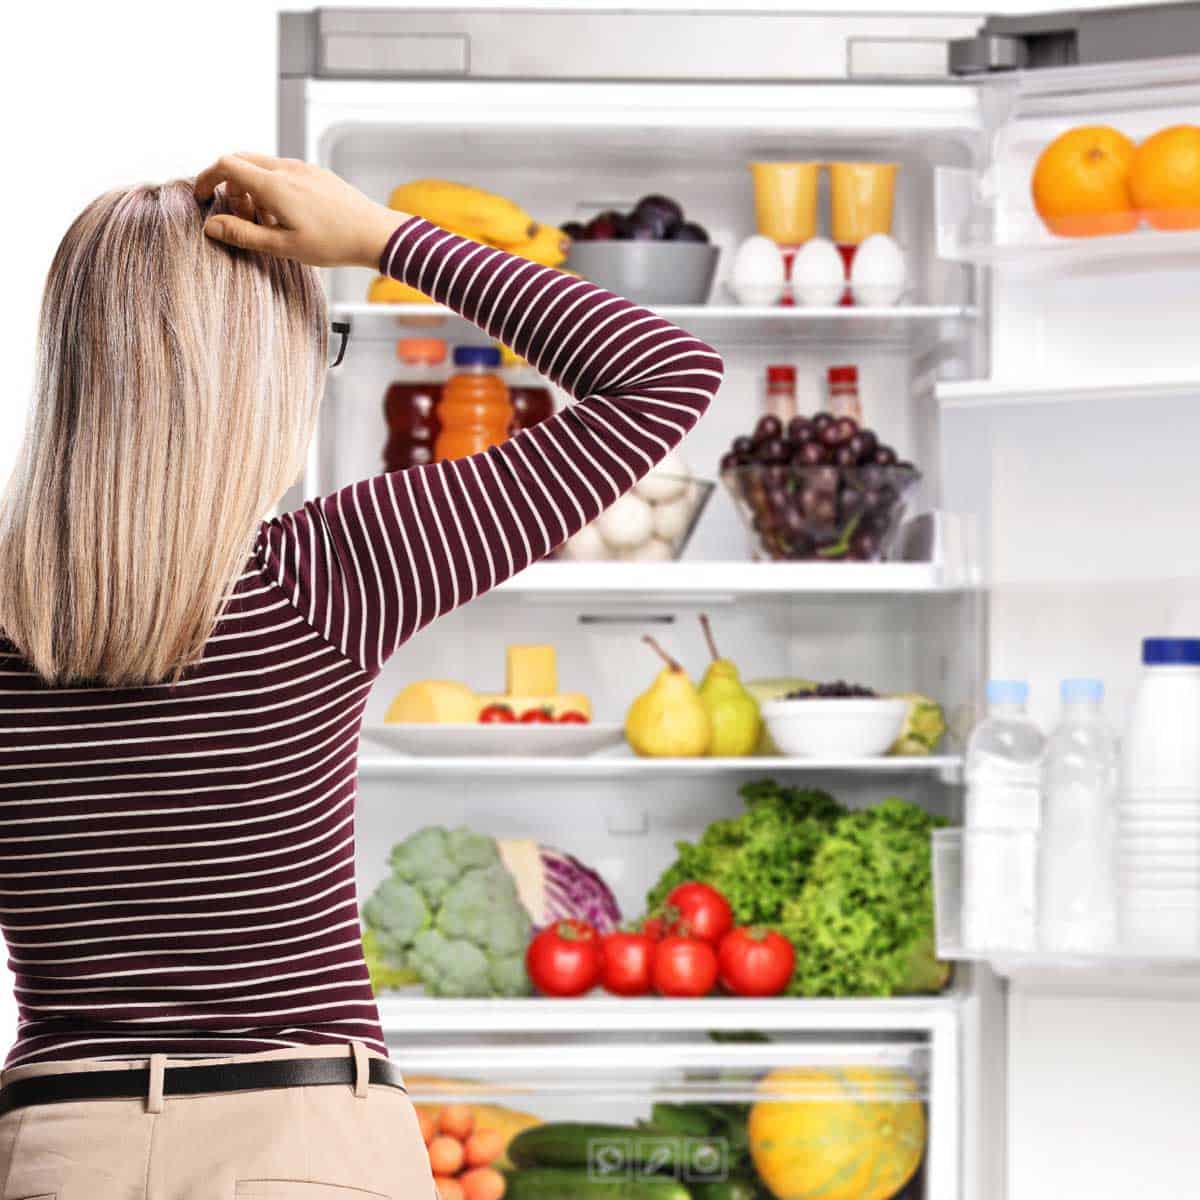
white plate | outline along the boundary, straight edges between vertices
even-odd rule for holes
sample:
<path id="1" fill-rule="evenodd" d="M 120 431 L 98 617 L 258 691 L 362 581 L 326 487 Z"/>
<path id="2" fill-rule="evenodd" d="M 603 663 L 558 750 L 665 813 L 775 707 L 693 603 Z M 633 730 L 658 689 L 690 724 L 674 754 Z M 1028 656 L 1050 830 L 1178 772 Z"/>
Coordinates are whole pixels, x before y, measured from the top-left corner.
<path id="1" fill-rule="evenodd" d="M 585 756 L 621 744 L 624 739 L 623 727 L 618 724 L 489 724 L 448 723 L 444 724 L 385 724 L 364 726 L 363 734 L 371 740 L 396 752 L 417 757 L 512 757 L 529 756 L 576 757 Z"/>

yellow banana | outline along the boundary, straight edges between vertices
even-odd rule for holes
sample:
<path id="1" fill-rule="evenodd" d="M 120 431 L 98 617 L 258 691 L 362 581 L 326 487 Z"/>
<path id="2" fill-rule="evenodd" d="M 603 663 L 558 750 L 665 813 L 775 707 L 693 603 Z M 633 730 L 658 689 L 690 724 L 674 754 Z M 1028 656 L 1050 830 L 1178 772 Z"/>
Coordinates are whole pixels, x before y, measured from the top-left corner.
<path id="1" fill-rule="evenodd" d="M 548 267 L 556 267 L 566 259 L 571 240 L 558 228 L 548 225 L 540 225 L 532 237 L 523 242 L 505 247 L 509 252 Z"/>
<path id="2" fill-rule="evenodd" d="M 378 276 L 372 282 L 368 291 L 367 302 L 400 304 L 421 303 L 434 303 L 431 298 L 404 283 L 386 276 Z"/>
<path id="3" fill-rule="evenodd" d="M 472 186 L 439 179 L 421 179 L 399 186 L 392 192 L 389 202 L 390 207 L 422 217 L 454 232 L 493 243 L 504 248 L 527 241 L 537 233 L 537 226 L 528 213 L 512 201 Z"/>

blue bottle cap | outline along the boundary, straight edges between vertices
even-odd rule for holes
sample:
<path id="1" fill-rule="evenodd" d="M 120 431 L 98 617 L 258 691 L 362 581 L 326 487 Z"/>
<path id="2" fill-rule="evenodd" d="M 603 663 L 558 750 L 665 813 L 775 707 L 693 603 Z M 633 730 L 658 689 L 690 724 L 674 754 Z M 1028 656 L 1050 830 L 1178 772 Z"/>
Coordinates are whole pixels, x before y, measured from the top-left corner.
<path id="1" fill-rule="evenodd" d="M 1093 678 L 1068 678 L 1062 680 L 1060 688 L 1062 701 L 1066 704 L 1082 702 L 1100 703 L 1103 699 L 1104 693 L 1104 686 L 1101 680 Z"/>
<path id="2" fill-rule="evenodd" d="M 1200 639 L 1190 638 L 1146 638 L 1143 642 L 1142 653 L 1144 665 L 1200 665 Z"/>
<path id="3" fill-rule="evenodd" d="M 501 360 L 500 352 L 497 348 L 488 346 L 457 346 L 453 353 L 453 362 L 455 366 L 481 366 L 493 368 L 499 368 Z"/>
<path id="4" fill-rule="evenodd" d="M 986 695 L 988 704 L 1024 705 L 1027 701 L 1029 693 L 1029 686 L 1027 682 L 1014 680 L 990 680 L 987 685 Z"/>

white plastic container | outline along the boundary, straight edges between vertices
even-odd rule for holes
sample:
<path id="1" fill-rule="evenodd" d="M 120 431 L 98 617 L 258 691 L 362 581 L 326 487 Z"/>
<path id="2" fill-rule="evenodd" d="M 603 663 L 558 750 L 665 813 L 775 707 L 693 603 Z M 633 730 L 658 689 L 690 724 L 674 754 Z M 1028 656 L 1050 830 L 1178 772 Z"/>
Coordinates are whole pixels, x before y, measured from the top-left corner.
<path id="1" fill-rule="evenodd" d="M 979 951 L 1032 950 L 1035 945 L 1036 885 L 1036 836 L 1040 819 L 1040 786 L 1045 737 L 1025 712 L 1029 688 L 1026 682 L 994 680 L 987 687 L 988 715 L 975 729 L 968 743 L 966 765 L 966 822 L 969 832 L 986 831 L 1029 834 L 1021 837 L 967 837 L 964 848 L 962 937 L 966 948 Z"/>
<path id="2" fill-rule="evenodd" d="M 770 736 L 785 755 L 811 758 L 854 759 L 882 756 L 899 736 L 909 709 L 908 700 L 892 698 L 807 698 L 770 701 L 762 705 L 762 713 Z"/>
<path id="3" fill-rule="evenodd" d="M 1126 740 L 1118 821 L 1120 939 L 1129 947 L 1143 946 L 1164 949 L 1194 949 L 1200 939 L 1200 860 L 1197 856 L 1197 833 L 1200 829 L 1200 639 L 1148 638 L 1143 643 L 1143 675 L 1136 695 Z"/>
<path id="4" fill-rule="evenodd" d="M 1097 679 L 1067 679 L 1062 682 L 1063 717 L 1047 743 L 1042 776 L 1042 805 L 1038 851 L 1038 942 L 1042 949 L 1069 952 L 1094 952 L 1112 949 L 1117 937 L 1116 900 L 1116 801 L 1119 779 L 1118 740 L 1102 714 L 1103 684 Z"/>

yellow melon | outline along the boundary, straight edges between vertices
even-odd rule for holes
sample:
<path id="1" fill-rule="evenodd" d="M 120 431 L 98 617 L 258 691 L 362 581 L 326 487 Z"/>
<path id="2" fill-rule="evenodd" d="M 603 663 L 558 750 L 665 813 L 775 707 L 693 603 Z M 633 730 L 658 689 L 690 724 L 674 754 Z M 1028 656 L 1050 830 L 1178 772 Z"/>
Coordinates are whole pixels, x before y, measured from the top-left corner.
<path id="1" fill-rule="evenodd" d="M 888 1200 L 901 1190 L 919 1168 L 926 1142 L 926 1117 L 913 1080 L 906 1072 L 892 1069 L 863 1067 L 834 1070 L 791 1068 L 771 1072 L 758 1085 L 759 1098 L 751 1108 L 748 1128 L 754 1165 L 767 1189 L 779 1200 Z"/>

